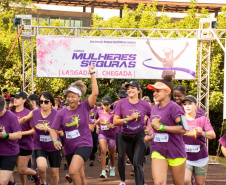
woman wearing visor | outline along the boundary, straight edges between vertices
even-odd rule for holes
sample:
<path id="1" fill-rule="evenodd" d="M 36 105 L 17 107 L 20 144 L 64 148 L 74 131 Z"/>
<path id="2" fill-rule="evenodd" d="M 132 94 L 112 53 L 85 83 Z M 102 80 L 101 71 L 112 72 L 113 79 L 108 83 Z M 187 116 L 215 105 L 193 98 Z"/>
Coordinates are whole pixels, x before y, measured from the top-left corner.
<path id="1" fill-rule="evenodd" d="M 197 116 L 197 101 L 195 97 L 191 95 L 189 95 L 184 98 L 183 103 L 185 112 L 185 116 L 189 127 L 189 131 L 186 131 L 186 132 L 183 137 L 185 145 L 187 156 L 186 164 L 185 179 L 185 183 L 186 185 L 190 185 L 191 183 L 191 178 L 193 174 L 195 178 L 195 183 L 199 185 L 204 185 L 205 183 L 207 172 L 209 157 L 208 158 L 208 153 L 206 145 L 206 138 L 209 139 L 214 139 L 217 137 L 216 136 L 209 119 L 205 116 L 200 117 L 196 118 Z"/>
<path id="2" fill-rule="evenodd" d="M 145 123 L 144 119 L 146 114 L 150 118 L 151 108 L 149 104 L 141 99 L 142 97 L 142 93 L 140 84 L 136 81 L 132 81 L 124 86 L 128 89 L 127 90 L 128 98 L 126 98 L 119 100 L 114 110 L 114 122 L 113 120 L 114 125 L 122 125 L 122 136 L 124 143 L 125 147 L 125 151 L 128 156 L 134 167 L 135 177 L 135 181 L 136 185 L 144 185 L 144 178 L 142 164 L 146 151 L 146 147 L 144 141 L 144 135 L 145 137 L 144 128 Z"/>
<path id="3" fill-rule="evenodd" d="M 63 130 L 64 134 L 64 144 L 65 156 L 68 163 L 69 169 L 69 173 L 74 185 L 87 184 L 86 182 L 84 168 L 84 164 L 90 156 L 92 152 L 93 143 L 91 133 L 89 129 L 89 117 L 90 111 L 94 106 L 96 102 L 98 94 L 98 88 L 96 79 L 95 74 L 95 70 L 94 66 L 89 66 L 89 70 L 91 77 L 92 94 L 86 100 L 79 104 L 82 96 L 86 91 L 86 87 L 81 80 L 71 84 L 68 89 L 64 92 L 67 96 L 66 98 L 69 106 L 63 109 L 58 112 L 51 128 L 51 135 L 54 145 L 57 150 L 60 150 L 62 145 L 61 144 L 57 137 L 57 130 Z"/>
<path id="4" fill-rule="evenodd" d="M 171 93 L 173 89 L 172 80 L 172 76 L 167 76 L 162 80 L 158 81 L 153 85 L 148 85 L 147 88 L 154 91 L 154 96 L 155 100 L 160 103 L 153 106 L 151 114 L 151 125 L 154 131 L 154 137 L 151 144 L 152 171 L 153 180 L 155 185 L 160 184 L 167 184 L 167 178 L 168 166 L 170 166 L 172 173 L 174 185 L 183 185 L 184 183 L 185 168 L 186 162 L 186 155 L 185 148 L 182 136 L 185 132 L 184 128 L 177 123 L 181 123 L 181 117 L 184 113 L 180 106 L 178 106 L 175 102 L 171 101 Z"/>

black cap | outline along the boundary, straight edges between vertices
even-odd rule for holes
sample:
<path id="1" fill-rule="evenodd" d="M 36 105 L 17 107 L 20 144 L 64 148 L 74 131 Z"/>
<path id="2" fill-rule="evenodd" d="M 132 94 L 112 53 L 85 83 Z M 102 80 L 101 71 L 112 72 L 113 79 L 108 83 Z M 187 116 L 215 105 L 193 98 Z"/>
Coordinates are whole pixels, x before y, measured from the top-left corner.
<path id="1" fill-rule="evenodd" d="M 188 96 L 185 96 L 184 100 L 182 102 L 184 103 L 186 101 L 190 101 L 195 103 L 196 105 L 197 103 L 197 101 L 195 97 L 191 95 L 186 95 Z"/>
<path id="2" fill-rule="evenodd" d="M 124 86 L 126 87 L 127 89 L 129 85 L 136 87 L 140 89 L 141 87 L 140 83 L 136 81 L 130 81 L 129 83 Z"/>
<path id="3" fill-rule="evenodd" d="M 39 97 L 35 94 L 31 94 L 28 98 L 31 100 L 39 100 Z"/>
<path id="4" fill-rule="evenodd" d="M 102 99 L 102 104 L 105 105 L 110 105 L 112 102 L 111 98 L 107 97 L 106 97 Z"/>
<path id="5" fill-rule="evenodd" d="M 1 95 L 0 98 L 0 110 L 1 112 L 4 108 L 5 104 L 5 100 Z"/>
<path id="6" fill-rule="evenodd" d="M 19 92 L 15 94 L 15 97 L 20 97 L 24 99 L 27 99 L 27 94 L 24 92 Z"/>

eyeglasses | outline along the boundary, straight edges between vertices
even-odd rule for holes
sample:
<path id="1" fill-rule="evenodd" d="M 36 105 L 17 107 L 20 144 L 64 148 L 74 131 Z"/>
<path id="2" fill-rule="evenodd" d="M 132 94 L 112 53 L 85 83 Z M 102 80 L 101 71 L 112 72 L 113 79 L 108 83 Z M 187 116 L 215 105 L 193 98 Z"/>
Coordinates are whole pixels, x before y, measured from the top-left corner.
<path id="1" fill-rule="evenodd" d="M 47 105 L 50 101 L 46 100 L 45 101 L 41 100 L 40 99 L 40 104 L 44 104 L 43 103 Z"/>

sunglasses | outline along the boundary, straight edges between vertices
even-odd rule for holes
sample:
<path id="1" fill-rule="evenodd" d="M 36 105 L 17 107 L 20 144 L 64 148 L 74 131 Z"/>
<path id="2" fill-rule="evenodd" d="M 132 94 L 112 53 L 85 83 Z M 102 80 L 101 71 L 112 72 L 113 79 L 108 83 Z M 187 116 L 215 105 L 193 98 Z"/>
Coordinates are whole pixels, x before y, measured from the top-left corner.
<path id="1" fill-rule="evenodd" d="M 45 101 L 41 100 L 40 99 L 40 104 L 44 104 L 43 103 L 47 105 L 50 101 L 46 100 Z"/>

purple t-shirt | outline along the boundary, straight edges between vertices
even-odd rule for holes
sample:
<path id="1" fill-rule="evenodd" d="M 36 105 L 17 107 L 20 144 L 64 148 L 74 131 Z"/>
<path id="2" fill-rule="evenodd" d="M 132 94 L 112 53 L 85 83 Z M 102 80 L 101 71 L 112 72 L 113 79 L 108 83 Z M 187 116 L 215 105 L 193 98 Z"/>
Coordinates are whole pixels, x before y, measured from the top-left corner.
<path id="1" fill-rule="evenodd" d="M 25 135 L 27 136 L 22 136 L 22 138 L 18 140 L 20 148 L 24 149 L 25 150 L 33 150 L 33 135 Z M 27 116 L 30 112 L 30 110 L 26 108 L 23 109 L 23 110 L 19 112 L 13 111 L 13 113 L 17 116 L 18 120 L 25 116 Z M 29 121 L 25 122 L 25 123 L 21 125 L 22 131 L 22 132 L 25 131 L 31 130 L 31 126 L 30 121 Z"/>
<path id="2" fill-rule="evenodd" d="M 89 129 L 88 122 L 89 124 L 89 116 L 91 108 L 89 105 L 88 99 L 86 100 L 80 104 L 78 106 L 75 110 L 68 110 L 68 108 L 65 108 L 58 112 L 54 120 L 54 124 L 50 127 L 57 130 L 63 130 L 64 134 L 64 142 L 65 146 L 64 147 L 65 151 L 65 155 L 68 155 L 74 153 L 77 148 L 86 146 L 87 147 L 93 147 L 93 143 L 91 133 Z"/>
<path id="3" fill-rule="evenodd" d="M 0 127 L 5 127 L 6 134 L 7 133 L 12 133 L 16 132 L 21 131 L 21 127 L 15 114 L 14 114 L 10 111 L 7 110 L 3 116 L 1 117 L 0 118 Z M 0 138 L 0 156 L 2 156 L 17 155 L 19 152 L 19 145 L 18 140 L 16 140 L 4 139 Z"/>
<path id="4" fill-rule="evenodd" d="M 206 116 L 202 116 L 191 121 L 187 120 L 187 122 L 189 126 L 189 131 L 185 131 L 187 132 L 183 135 L 183 139 L 185 144 L 187 155 L 187 159 L 191 161 L 195 161 L 208 157 L 208 153 L 205 143 L 206 145 L 205 137 L 201 135 L 199 135 L 195 129 L 197 127 L 201 127 L 203 131 L 207 131 L 206 132 L 213 130 L 212 126 L 209 120 Z"/>
<path id="5" fill-rule="evenodd" d="M 167 132 L 163 132 L 154 128 L 153 127 L 154 133 L 154 138 L 151 144 L 151 152 L 155 151 L 159 153 L 166 158 L 170 159 L 181 158 L 186 158 L 185 146 L 183 141 L 182 134 L 178 134 Z M 164 125 L 169 126 L 176 126 L 175 119 L 179 116 L 183 115 L 184 113 L 181 107 L 171 100 L 167 105 L 161 108 L 158 108 L 159 104 L 154 105 L 152 109 L 151 116 L 151 122 L 155 117 L 155 119 L 159 119 L 159 122 Z"/>
<path id="6" fill-rule="evenodd" d="M 226 148 L 226 134 L 224 134 L 219 140 L 219 142 L 222 146 Z"/>
<path id="7" fill-rule="evenodd" d="M 100 121 L 100 125 L 99 123 L 100 129 L 99 133 L 105 135 L 103 136 L 109 137 L 113 139 L 117 138 L 116 137 L 115 129 L 109 129 L 106 124 L 109 123 L 113 124 L 113 114 L 112 112 L 106 113 L 108 114 L 104 113 L 104 112 L 103 108 L 101 111 L 100 109 L 96 115 L 95 119 L 99 119 Z"/>
<path id="8" fill-rule="evenodd" d="M 115 130 L 116 134 L 121 134 L 122 126 L 123 125 L 119 125 L 117 126 L 116 126 Z M 118 101 L 114 103 L 113 106 L 113 112 L 116 107 Z"/>
<path id="9" fill-rule="evenodd" d="M 114 114 L 119 116 L 122 118 L 126 118 L 130 116 L 135 112 L 136 113 L 138 113 L 138 118 L 130 121 L 127 123 L 122 125 L 122 133 L 129 134 L 134 134 L 138 133 L 142 130 L 144 130 L 145 121 L 144 120 L 146 114 L 149 118 L 151 113 L 151 108 L 150 104 L 142 100 L 139 100 L 139 102 L 135 104 L 130 103 L 128 98 L 124 98 L 124 99 L 119 100 L 115 108 L 114 113 Z"/>
<path id="10" fill-rule="evenodd" d="M 45 125 L 45 126 L 50 128 L 53 123 L 53 121 L 58 111 L 57 110 L 52 108 L 51 111 L 51 113 L 45 118 L 44 119 L 41 113 L 41 109 L 39 109 L 33 110 L 33 120 L 31 121 L 31 125 L 35 128 L 34 141 L 34 148 L 35 150 L 40 149 L 44 150 L 48 152 L 56 151 L 56 149 L 53 144 L 53 142 L 50 136 L 48 131 L 45 131 L 37 129 L 37 124 L 41 124 Z"/>

